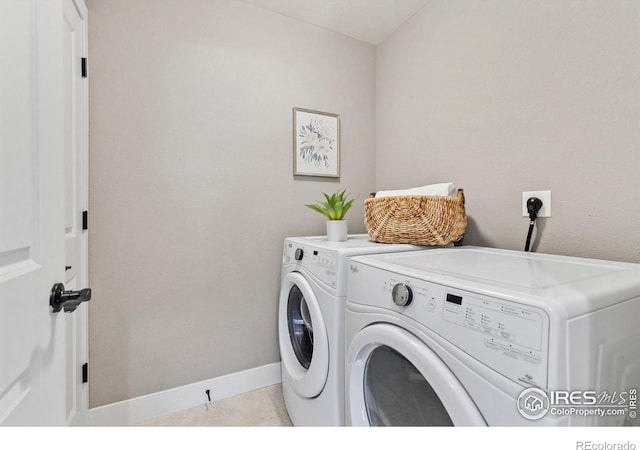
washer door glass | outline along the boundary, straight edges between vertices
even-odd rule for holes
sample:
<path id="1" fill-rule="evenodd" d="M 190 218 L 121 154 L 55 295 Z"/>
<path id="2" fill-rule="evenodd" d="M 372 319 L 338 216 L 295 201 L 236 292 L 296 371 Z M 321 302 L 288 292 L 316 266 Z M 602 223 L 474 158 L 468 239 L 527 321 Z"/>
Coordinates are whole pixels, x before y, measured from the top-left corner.
<path id="1" fill-rule="evenodd" d="M 377 322 L 364 327 L 351 338 L 347 359 L 347 373 L 345 386 L 347 419 L 348 423 L 355 426 L 402 426 L 487 425 L 476 405 L 456 376 L 433 349 L 435 342 L 425 335 L 418 337 L 403 327 L 387 323 Z M 347 329 L 353 313 L 347 310 Z"/>
<path id="2" fill-rule="evenodd" d="M 366 409 L 370 425 L 375 426 L 452 426 L 453 423 L 446 409 L 430 384 L 412 363 L 399 353 L 390 347 L 383 345 L 372 351 L 365 366 L 364 392 Z"/>
<path id="3" fill-rule="evenodd" d="M 328 300 L 319 288 L 317 295 L 309 281 L 301 273 L 292 272 L 286 274 L 283 278 L 280 292 L 278 329 L 283 381 L 302 397 L 313 398 L 319 395 L 323 390 L 329 374 L 329 338 L 320 302 Z"/>
<path id="4" fill-rule="evenodd" d="M 291 344 L 295 355 L 301 366 L 308 370 L 311 363 L 313 355 L 313 324 L 307 303 L 304 296 L 297 285 L 293 285 L 289 291 L 287 307 L 287 320 Z"/>

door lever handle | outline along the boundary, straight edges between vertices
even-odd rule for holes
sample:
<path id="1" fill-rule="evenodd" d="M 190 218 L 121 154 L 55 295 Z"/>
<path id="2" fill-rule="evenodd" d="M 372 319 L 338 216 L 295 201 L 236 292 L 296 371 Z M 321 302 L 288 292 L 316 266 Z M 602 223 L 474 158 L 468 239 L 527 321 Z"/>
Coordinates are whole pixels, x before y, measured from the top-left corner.
<path id="1" fill-rule="evenodd" d="M 91 289 L 87 288 L 76 291 L 70 290 L 66 292 L 63 283 L 56 283 L 52 288 L 50 296 L 50 306 L 52 307 L 52 311 L 57 313 L 64 309 L 64 312 L 73 312 L 82 302 L 90 301 L 92 293 Z"/>

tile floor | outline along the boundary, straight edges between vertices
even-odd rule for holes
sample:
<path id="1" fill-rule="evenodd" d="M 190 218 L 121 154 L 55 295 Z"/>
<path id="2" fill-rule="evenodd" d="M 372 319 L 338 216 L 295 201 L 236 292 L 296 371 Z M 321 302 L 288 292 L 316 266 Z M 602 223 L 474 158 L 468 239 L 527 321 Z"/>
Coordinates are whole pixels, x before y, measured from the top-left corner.
<path id="1" fill-rule="evenodd" d="M 219 426 L 226 427 L 273 427 L 292 426 L 284 404 L 281 385 L 277 384 L 260 389 L 206 404 L 141 423 L 136 426 L 175 427 Z"/>

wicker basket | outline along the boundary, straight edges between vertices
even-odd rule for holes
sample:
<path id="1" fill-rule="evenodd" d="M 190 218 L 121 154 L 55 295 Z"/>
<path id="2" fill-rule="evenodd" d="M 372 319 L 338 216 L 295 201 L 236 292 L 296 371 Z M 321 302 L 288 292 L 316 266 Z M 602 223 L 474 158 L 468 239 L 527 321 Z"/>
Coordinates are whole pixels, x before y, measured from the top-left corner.
<path id="1" fill-rule="evenodd" d="M 384 243 L 404 243 L 420 245 L 446 245 L 459 240 L 463 237 L 467 223 L 463 190 L 459 189 L 456 196 L 405 196 L 374 198 L 365 199 L 365 225 L 368 233 L 373 241 Z"/>

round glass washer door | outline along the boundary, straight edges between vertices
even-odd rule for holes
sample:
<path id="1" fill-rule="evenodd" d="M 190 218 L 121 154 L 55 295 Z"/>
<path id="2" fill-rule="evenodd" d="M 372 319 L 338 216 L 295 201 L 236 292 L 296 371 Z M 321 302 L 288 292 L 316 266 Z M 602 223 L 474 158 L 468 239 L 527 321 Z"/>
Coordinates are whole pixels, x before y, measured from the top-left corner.
<path id="1" fill-rule="evenodd" d="M 290 272 L 284 277 L 281 288 L 279 303 L 279 341 L 282 363 L 282 368 L 293 389 L 300 395 L 307 398 L 313 398 L 319 395 L 325 386 L 329 371 L 329 352 L 328 337 L 322 313 L 316 296 L 306 278 L 298 272 Z"/>
<path id="2" fill-rule="evenodd" d="M 353 426 L 424 426 L 471 425 L 484 426 L 486 423 L 474 403 L 456 377 L 438 356 L 423 342 L 411 333 L 395 325 L 380 323 L 369 326 L 357 333 L 350 345 L 348 356 L 349 377 L 346 384 L 348 418 Z"/>

